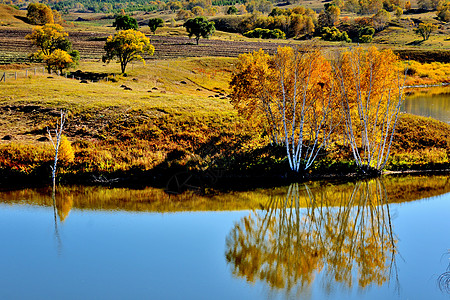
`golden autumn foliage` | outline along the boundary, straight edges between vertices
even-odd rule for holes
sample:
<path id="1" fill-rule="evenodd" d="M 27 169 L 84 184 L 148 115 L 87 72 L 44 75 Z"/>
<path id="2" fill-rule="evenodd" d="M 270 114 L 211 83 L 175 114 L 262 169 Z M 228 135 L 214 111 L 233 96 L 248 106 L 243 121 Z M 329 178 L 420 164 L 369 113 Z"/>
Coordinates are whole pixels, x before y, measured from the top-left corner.
<path id="1" fill-rule="evenodd" d="M 27 8 L 27 17 L 29 21 L 31 24 L 40 25 L 49 24 L 54 23 L 54 16 L 52 10 L 46 5 L 42 3 L 30 3 Z"/>
<path id="2" fill-rule="evenodd" d="M 420 35 L 423 39 L 424 41 L 429 39 L 430 36 L 432 32 L 436 31 L 438 28 L 438 26 L 431 23 L 422 23 L 414 30 L 416 34 Z"/>
<path id="3" fill-rule="evenodd" d="M 54 51 L 49 55 L 45 55 L 43 59 L 46 64 L 52 69 L 61 71 L 62 73 L 62 70 L 67 68 L 73 64 L 73 60 L 71 56 L 65 51 L 60 49 L 57 49 Z"/>
<path id="4" fill-rule="evenodd" d="M 108 62 L 115 58 L 117 58 L 121 65 L 121 69 L 122 73 L 125 73 L 126 67 L 129 62 L 136 60 L 141 61 L 145 63 L 144 59 L 139 55 L 142 53 L 153 55 L 155 49 L 153 45 L 150 44 L 150 40 L 141 32 L 132 29 L 120 31 L 113 36 L 109 36 L 104 47 L 106 53 L 103 57 L 103 62 Z"/>
<path id="5" fill-rule="evenodd" d="M 312 47 L 295 50 L 289 47 L 279 47 L 276 54 L 271 56 L 261 51 L 241 55 L 231 82 L 231 102 L 241 114 L 259 124 L 269 135 L 274 143 L 281 144 L 286 147 L 288 160 L 292 170 L 297 171 L 301 168 L 306 170 L 313 162 L 321 150 L 325 150 L 332 141 L 342 141 L 351 148 L 358 166 L 364 169 L 371 168 L 382 169 L 389 154 L 390 138 L 395 129 L 401 101 L 403 97 L 402 90 L 403 82 L 399 77 L 398 59 L 390 49 L 380 51 L 373 47 L 366 50 L 359 48 L 339 53 L 334 60 L 326 59 L 319 48 Z"/>
<path id="6" fill-rule="evenodd" d="M 58 154 L 58 158 L 60 161 L 68 163 L 73 162 L 75 157 L 74 150 L 70 142 L 65 135 L 62 135 L 61 138 Z"/>
<path id="7" fill-rule="evenodd" d="M 401 104 L 404 98 L 403 92 L 404 78 L 401 73 L 403 69 L 398 67 L 399 63 L 397 56 L 390 50 L 381 50 L 371 47 L 366 51 L 361 48 L 355 48 L 340 55 L 339 59 L 334 62 L 333 71 L 339 87 L 340 107 L 343 119 L 343 127 L 347 144 L 351 147 L 354 158 L 358 166 L 364 170 L 372 168 L 382 170 L 387 162 Z"/>
<path id="8" fill-rule="evenodd" d="M 63 44 L 66 40 L 68 33 L 64 31 L 63 27 L 58 24 L 46 24 L 42 26 L 38 26 L 34 27 L 32 33 L 26 36 L 25 38 L 31 41 L 33 45 L 37 46 L 44 55 L 49 55 L 57 49 L 61 49 Z"/>
<path id="9" fill-rule="evenodd" d="M 301 291 L 307 289 L 319 273 L 324 285 L 339 285 L 345 288 L 350 288 L 356 284 L 363 289 L 373 285 L 381 285 L 389 280 L 389 272 L 391 264 L 395 263 L 396 245 L 397 241 L 391 227 L 387 191 L 382 179 L 357 182 L 352 189 L 347 186 L 342 189 L 310 189 L 308 185 L 292 184 L 284 195 L 280 194 L 269 198 L 262 211 L 255 211 L 235 225 L 226 239 L 226 258 L 234 274 L 252 282 L 261 281 L 267 283 L 271 289 L 282 289 L 289 293 L 294 290 Z"/>

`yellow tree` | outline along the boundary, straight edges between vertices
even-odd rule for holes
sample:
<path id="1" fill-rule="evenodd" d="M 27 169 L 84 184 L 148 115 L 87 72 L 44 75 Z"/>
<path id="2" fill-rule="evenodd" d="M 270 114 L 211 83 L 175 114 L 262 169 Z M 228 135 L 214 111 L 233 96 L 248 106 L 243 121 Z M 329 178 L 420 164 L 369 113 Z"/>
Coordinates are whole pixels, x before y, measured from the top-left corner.
<path id="1" fill-rule="evenodd" d="M 374 46 L 366 50 L 359 48 L 344 52 L 334 61 L 333 72 L 339 87 L 340 106 L 344 123 L 344 130 L 347 142 L 351 149 L 356 163 L 364 172 L 371 170 L 379 172 L 383 169 L 387 161 L 399 114 L 401 105 L 404 99 L 403 88 L 404 79 L 400 71 L 398 57 L 390 50 L 378 51 Z"/>
<path id="2" fill-rule="evenodd" d="M 125 73 L 126 67 L 129 62 L 136 60 L 143 61 L 141 62 L 145 63 L 145 61 L 140 54 L 144 54 L 153 55 L 155 49 L 153 45 L 150 44 L 150 40 L 141 32 L 132 29 L 120 31 L 113 36 L 109 36 L 104 47 L 106 53 L 103 57 L 103 62 L 109 63 L 112 59 L 117 58 L 121 65 L 121 69 L 122 73 Z"/>
<path id="3" fill-rule="evenodd" d="M 53 69 L 58 70 L 62 70 L 71 66 L 77 62 L 79 58 L 78 51 L 75 50 L 71 51 L 72 44 L 68 39 L 68 33 L 64 31 L 63 27 L 58 24 L 46 24 L 46 25 L 34 27 L 32 33 L 26 36 L 26 39 L 30 40 L 33 45 L 37 46 L 39 50 L 31 54 L 30 57 L 39 61 L 43 61 L 47 64 L 47 68 L 49 72 Z"/>
<path id="4" fill-rule="evenodd" d="M 245 54 L 240 56 L 236 71 L 231 82 L 232 94 L 232 104 L 243 114 L 249 118 L 255 118 L 257 122 L 261 122 L 271 136 L 274 143 L 281 144 L 285 147 L 290 168 L 296 172 L 308 169 L 312 164 L 321 150 L 328 146 L 331 134 L 336 125 L 335 107 L 337 103 L 335 88 L 331 74 L 331 65 L 324 57 L 319 49 L 315 47 L 295 50 L 289 47 L 280 47 L 275 55 L 271 56 L 266 54 L 261 50 L 252 54 Z"/>
<path id="5" fill-rule="evenodd" d="M 424 41 L 429 39 L 430 36 L 432 32 L 436 30 L 438 27 L 435 25 L 431 23 L 421 23 L 414 31 L 423 38 Z"/>
<path id="6" fill-rule="evenodd" d="M 54 18 L 52 10 L 46 5 L 42 3 L 30 3 L 27 8 L 27 17 L 30 23 L 33 24 L 38 25 L 42 25 L 52 23 L 54 23 Z"/>
<path id="7" fill-rule="evenodd" d="M 58 24 L 46 24 L 46 25 L 34 27 L 31 34 L 27 35 L 26 38 L 31 41 L 33 45 L 37 46 L 44 55 L 50 55 L 54 50 L 58 49 L 67 50 L 66 44 L 69 43 L 67 39 L 68 33 L 64 31 L 63 27 Z"/>
<path id="8" fill-rule="evenodd" d="M 62 73 L 63 69 L 69 68 L 69 67 L 73 65 L 74 62 L 71 56 L 66 51 L 59 49 L 54 50 L 50 55 L 45 55 L 43 59 L 49 68 L 56 70 L 58 70 Z"/>

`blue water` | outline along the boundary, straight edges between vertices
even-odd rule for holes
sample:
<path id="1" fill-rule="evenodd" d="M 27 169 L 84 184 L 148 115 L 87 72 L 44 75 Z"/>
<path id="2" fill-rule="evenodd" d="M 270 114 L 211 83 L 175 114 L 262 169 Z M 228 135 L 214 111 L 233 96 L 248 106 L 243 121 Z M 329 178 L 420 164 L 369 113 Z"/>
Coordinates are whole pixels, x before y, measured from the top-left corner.
<path id="1" fill-rule="evenodd" d="M 450 295 L 440 290 L 437 283 L 438 276 L 446 270 L 449 264 L 450 193 L 433 198 L 389 205 L 393 231 L 398 239 L 396 261 L 397 265 L 398 287 L 394 277 L 381 286 L 374 285 L 362 290 L 355 283 L 349 290 L 337 284 L 332 292 L 327 293 L 321 285 L 320 274 L 308 289 L 299 295 L 272 288 L 266 283 L 261 281 L 249 282 L 240 277 L 235 277 L 225 259 L 225 239 L 235 224 L 253 212 L 247 211 L 160 213 L 134 213 L 118 211 L 84 210 L 73 209 L 64 222 L 55 221 L 53 208 L 19 204 L 14 205 L 0 204 L 0 299 L 450 299 Z"/>

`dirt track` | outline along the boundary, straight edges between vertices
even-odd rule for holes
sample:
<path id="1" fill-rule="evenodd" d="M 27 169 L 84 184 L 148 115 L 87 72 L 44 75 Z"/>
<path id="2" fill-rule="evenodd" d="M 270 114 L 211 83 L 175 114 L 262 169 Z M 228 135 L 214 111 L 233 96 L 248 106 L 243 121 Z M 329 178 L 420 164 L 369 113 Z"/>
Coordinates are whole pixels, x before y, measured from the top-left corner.
<path id="1" fill-rule="evenodd" d="M 155 36 L 149 36 L 153 45 L 155 46 L 155 53 L 153 57 L 145 57 L 148 59 L 152 58 L 157 59 L 166 59 L 182 57 L 199 57 L 206 56 L 229 57 L 236 57 L 242 53 L 251 52 L 260 48 L 273 53 L 279 45 L 286 45 L 285 43 L 267 42 L 240 42 L 210 39 L 212 40 L 200 39 L 200 45 L 195 45 L 195 40 L 187 37 Z M 0 64 L 9 63 L 22 62 L 26 61 L 26 56 L 34 50 L 29 41 L 25 39 L 25 36 L 30 33 L 30 30 L 16 29 L 0 29 Z M 100 59 L 104 53 L 103 47 L 104 47 L 106 35 L 103 33 L 85 32 L 69 31 L 69 38 L 73 44 L 73 48 L 79 50 L 82 59 Z"/>

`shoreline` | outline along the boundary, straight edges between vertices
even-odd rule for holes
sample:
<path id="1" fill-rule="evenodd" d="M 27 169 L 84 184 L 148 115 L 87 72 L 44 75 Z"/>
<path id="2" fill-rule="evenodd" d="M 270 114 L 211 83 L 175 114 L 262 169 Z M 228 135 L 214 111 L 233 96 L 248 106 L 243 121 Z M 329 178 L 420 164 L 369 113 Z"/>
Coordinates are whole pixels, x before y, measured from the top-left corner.
<path id="1" fill-rule="evenodd" d="M 448 82 L 442 82 L 434 84 L 416 85 L 409 86 L 405 86 L 403 87 L 407 89 L 420 88 L 424 88 L 439 87 L 446 86 L 450 85 L 450 83 Z"/>
<path id="2" fill-rule="evenodd" d="M 134 171 L 115 173 L 104 173 L 72 174 L 60 175 L 57 179 L 58 185 L 67 186 L 77 185 L 84 186 L 100 186 L 114 188 L 140 189 L 150 187 L 164 190 L 168 194 L 181 194 L 187 191 L 194 191 L 203 194 L 212 191 L 220 192 L 253 190 L 259 188 L 271 188 L 285 186 L 294 183 L 300 183 L 314 181 L 325 181 L 333 183 L 341 183 L 368 180 L 385 176 L 395 176 L 422 175 L 427 176 L 441 174 L 450 174 L 450 168 L 436 169 L 412 169 L 397 171 L 387 170 L 378 174 L 372 173 L 366 174 L 359 172 L 335 173 L 305 174 L 290 172 L 259 176 L 247 174 L 228 173 L 220 170 L 210 170 L 201 172 L 178 168 L 157 171 Z M 5 174 L 4 170 L 1 170 L 2 179 L 0 183 L 0 191 L 33 188 L 51 187 L 50 173 L 47 180 L 43 180 L 44 176 L 37 174 L 30 175 L 18 174 Z"/>

